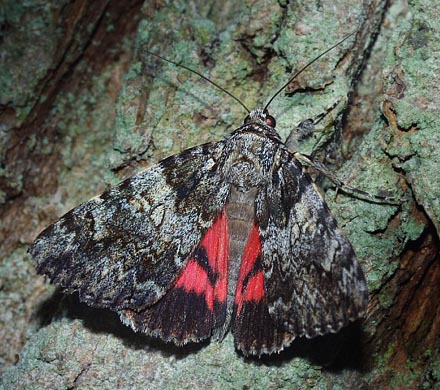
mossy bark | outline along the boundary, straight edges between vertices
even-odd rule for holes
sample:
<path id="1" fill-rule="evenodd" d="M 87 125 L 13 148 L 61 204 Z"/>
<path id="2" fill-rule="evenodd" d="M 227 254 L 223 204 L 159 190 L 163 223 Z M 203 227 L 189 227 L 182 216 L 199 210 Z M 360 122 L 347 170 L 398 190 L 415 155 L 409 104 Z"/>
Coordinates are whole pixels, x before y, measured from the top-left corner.
<path id="1" fill-rule="evenodd" d="M 4 388 L 170 388 L 374 388 L 431 388 L 440 385 L 439 243 L 440 127 L 438 55 L 440 51 L 440 7 L 436 1 L 356 2 L 236 1 L 119 2 L 110 0 L 61 2 L 29 1 L 26 5 L 7 0 L 1 5 L 0 82 L 1 167 L 0 172 L 0 299 L 3 304 L 0 313 L 0 352 L 3 365 L 1 384 Z M 247 360 L 234 351 L 231 335 L 222 342 L 178 348 L 131 333 L 111 312 L 90 309 L 59 293 L 36 274 L 26 248 L 41 230 L 72 207 L 164 157 L 208 140 L 217 140 L 240 125 L 245 114 L 238 104 L 195 75 L 156 59 L 147 53 L 152 51 L 196 69 L 231 92 L 251 108 L 262 105 L 299 68 L 355 29 L 357 34 L 322 58 L 288 86 L 269 108 L 284 138 L 304 120 L 326 114 L 312 134 L 302 134 L 297 148 L 322 160 L 350 185 L 372 193 L 386 193 L 402 201 L 399 205 L 364 200 L 339 192 L 319 176 L 329 207 L 353 244 L 367 276 L 370 290 L 369 310 L 365 320 L 336 335 L 308 341 L 300 340 L 279 356 Z"/>

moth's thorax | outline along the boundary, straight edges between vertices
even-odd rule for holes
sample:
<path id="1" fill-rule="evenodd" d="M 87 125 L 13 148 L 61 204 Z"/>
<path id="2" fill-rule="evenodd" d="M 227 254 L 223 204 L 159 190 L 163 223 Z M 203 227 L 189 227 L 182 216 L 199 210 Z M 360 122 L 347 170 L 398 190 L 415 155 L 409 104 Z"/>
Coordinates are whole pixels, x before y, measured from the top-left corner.
<path id="1" fill-rule="evenodd" d="M 267 123 L 275 123 L 275 121 L 264 109 L 257 109 L 252 111 L 246 119 L 244 125 L 231 134 L 226 143 L 225 150 L 228 157 L 224 166 L 225 180 L 238 190 L 244 192 L 256 187 L 263 185 L 267 180 L 277 152 L 282 145 L 282 141 L 274 128 Z"/>

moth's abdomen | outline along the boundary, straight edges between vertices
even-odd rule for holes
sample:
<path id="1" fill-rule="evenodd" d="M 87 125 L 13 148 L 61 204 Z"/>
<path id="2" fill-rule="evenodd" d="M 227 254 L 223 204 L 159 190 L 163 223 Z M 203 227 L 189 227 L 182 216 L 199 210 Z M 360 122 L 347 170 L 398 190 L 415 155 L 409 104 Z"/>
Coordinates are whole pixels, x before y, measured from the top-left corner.
<path id="1" fill-rule="evenodd" d="M 221 327 L 215 329 L 213 333 L 218 339 L 222 339 L 228 330 L 230 325 L 238 277 L 243 251 L 255 218 L 255 198 L 257 189 L 253 188 L 248 191 L 244 192 L 239 191 L 235 186 L 231 186 L 231 190 L 226 209 L 228 223 L 229 243 L 228 275 L 227 286 L 226 315 L 225 320 Z"/>
<path id="2" fill-rule="evenodd" d="M 246 192 L 242 192 L 232 187 L 227 208 L 228 223 L 230 242 L 230 258 L 229 260 L 231 273 L 235 274 L 235 281 L 237 276 L 243 251 L 255 218 L 255 199 L 257 191 L 257 188 L 253 188 Z M 235 291 L 235 282 L 233 286 L 231 286 L 227 289 L 233 292 L 230 295 L 234 296 Z"/>

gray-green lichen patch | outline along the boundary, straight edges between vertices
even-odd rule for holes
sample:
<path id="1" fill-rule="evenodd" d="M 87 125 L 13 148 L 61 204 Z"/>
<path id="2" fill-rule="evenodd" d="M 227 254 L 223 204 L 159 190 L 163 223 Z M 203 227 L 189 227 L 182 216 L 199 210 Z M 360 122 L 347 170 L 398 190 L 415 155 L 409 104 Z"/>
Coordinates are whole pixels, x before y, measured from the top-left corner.
<path id="1" fill-rule="evenodd" d="M 0 46 L 2 54 L 0 58 L 0 105 L 11 105 L 17 109 L 17 121 L 16 125 L 20 124 L 20 120 L 26 116 L 35 98 L 35 89 L 46 75 L 49 68 L 54 65 L 53 57 L 57 42 L 61 32 L 57 27 L 55 16 L 67 1 L 55 2 L 42 1 L 20 2 L 5 0 L 0 7 L 0 25 L 4 26 L 7 33 L 3 33 Z"/>
<path id="2" fill-rule="evenodd" d="M 16 217 L 11 213 L 1 223 L 0 244 L 8 242 L 12 252 L 0 254 L 0 277 L 1 283 L 0 296 L 2 304 L 0 334 L 3 341 L 0 345 L 1 366 L 14 363 L 24 343 L 24 334 L 38 325 L 32 317 L 41 299 L 47 298 L 48 285 L 44 285 L 44 278 L 36 277 L 32 259 L 26 254 L 27 244 L 33 241 L 38 233 L 69 209 L 105 189 L 108 184 L 114 184 L 118 180 L 108 168 L 107 152 L 112 148 L 112 141 L 114 121 L 114 102 L 111 98 L 121 64 L 116 62 L 105 68 L 96 76 L 92 75 L 88 64 L 79 62 L 76 69 L 81 75 L 81 83 L 61 88 L 39 128 L 34 130 L 29 138 L 23 137 L 21 145 L 26 156 L 33 155 L 35 159 L 30 166 L 33 173 L 25 177 L 14 171 L 23 161 L 7 161 L 0 175 L 6 177 L 9 186 L 15 185 L 19 194 L 26 178 L 28 187 L 38 188 L 40 195 L 18 198 L 19 203 Z M 17 20 L 29 20 L 29 24 L 23 24 L 21 28 L 34 29 L 33 18 L 41 19 L 46 10 L 51 9 L 49 4 L 43 6 L 42 2 L 27 2 L 27 14 L 24 9 Z M 20 95 L 21 82 L 26 84 L 26 80 L 16 79 L 17 95 L 9 103 L 19 106 L 27 97 Z M 15 77 L 20 78 L 21 67 L 26 65 L 16 58 Z M 34 78 L 39 75 L 39 71 L 32 68 L 35 64 L 29 59 L 29 72 Z M 34 84 L 29 81 L 26 92 L 35 98 Z M 27 45 L 38 42 L 33 41 L 29 31 L 22 33 L 28 38 Z M 55 11 L 59 12 L 62 5 L 59 1 Z M 0 134 L 8 136 L 13 133 L 5 131 Z M 53 43 L 56 37 L 47 37 Z M 7 240 L 3 236 L 4 232 L 8 232 Z M 44 50 L 40 48 L 39 55 L 43 55 Z M 45 54 L 51 54 L 48 46 Z M 58 152 L 61 157 L 55 161 Z M 17 48 L 22 42 L 17 40 Z M 50 182 L 50 190 L 45 186 Z M 9 199 L 11 207 L 14 200 Z M 5 52 L 6 57 L 12 54 Z"/>
<path id="3" fill-rule="evenodd" d="M 440 151 L 438 147 L 440 140 L 440 106 L 438 102 L 439 86 L 438 58 L 440 50 L 440 30 L 438 23 L 440 16 L 440 6 L 436 3 L 428 1 L 412 2 L 416 12 L 412 20 L 404 24 L 395 34 L 391 43 L 387 60 L 386 83 L 386 94 L 388 106 L 385 112 L 395 132 L 393 142 L 388 146 L 387 153 L 394 158 L 395 165 L 404 172 L 407 181 L 416 198 L 418 204 L 421 205 L 437 229 L 440 233 L 440 181 L 436 180 L 440 167 Z"/>
<path id="4" fill-rule="evenodd" d="M 222 343 L 211 343 L 198 352 L 174 356 L 149 347 L 144 341 L 134 345 L 127 339 L 103 332 L 94 332 L 89 329 L 79 320 L 62 319 L 54 322 L 32 335 L 21 353 L 18 364 L 4 371 L 0 383 L 5 390 L 19 387 L 23 389 L 68 389 L 74 387 L 80 389 L 111 389 L 116 387 L 120 389 L 195 389 L 208 388 L 212 389 L 263 388 L 289 389 L 298 388 L 321 389 L 324 385 L 320 379 L 320 369 L 296 357 L 288 363 L 282 363 L 273 365 L 244 359 L 235 354 L 230 336 Z"/>
<path id="5" fill-rule="evenodd" d="M 222 30 L 208 17 L 209 13 L 204 6 L 194 5 L 199 14 L 194 13 L 193 18 L 180 18 L 186 8 L 182 2 L 175 2 L 157 11 L 139 24 L 136 46 L 137 60 L 128 75 L 117 105 L 117 130 L 115 146 L 116 151 L 111 155 L 112 167 L 118 167 L 129 157 L 140 160 L 150 158 L 148 147 L 152 144 L 161 150 L 153 152 L 156 159 L 178 152 L 185 148 L 211 140 L 217 140 L 239 126 L 246 114 L 236 102 L 207 82 L 183 69 L 159 60 L 146 52 L 151 51 L 199 71 L 225 88 L 240 99 L 251 109 L 265 104 L 273 93 L 298 69 L 349 32 L 345 26 L 329 21 L 329 30 L 324 41 L 321 36 L 312 36 L 313 45 L 304 45 L 304 39 L 293 33 L 296 27 L 297 20 L 293 18 L 293 9 L 287 5 L 262 1 L 258 5 L 243 3 L 238 17 L 237 10 L 231 8 L 230 23 Z M 333 68 L 344 51 L 343 46 L 340 51 L 336 50 L 323 63 L 330 63 L 322 72 L 321 78 L 316 76 L 316 68 L 307 73 L 311 87 L 321 88 L 329 82 L 333 86 L 304 100 L 288 99 L 283 92 L 271 106 L 271 113 L 280 119 L 280 133 L 284 137 L 304 119 L 316 117 L 333 107 L 333 114 L 337 115 L 345 102 L 349 87 L 341 76 L 333 78 Z M 266 64 L 266 54 L 272 50 L 279 55 Z M 353 5 L 349 12 L 356 16 L 360 11 Z M 266 65 L 269 71 L 263 81 L 258 73 L 264 74 Z M 172 29 L 165 30 L 163 26 L 176 26 Z M 339 102 L 338 108 L 334 107 L 335 100 Z M 319 35 L 318 25 L 313 25 Z M 247 46 L 249 53 L 242 49 Z"/>
<path id="6" fill-rule="evenodd" d="M 29 327 L 29 316 L 41 302 L 41 297 L 34 293 L 38 291 L 43 295 L 47 290 L 42 279 L 36 283 L 34 282 L 35 272 L 33 262 L 30 257 L 26 252 L 27 248 L 25 244 L 6 257 L 3 257 L 0 263 L 0 305 L 2 309 L 0 312 L 0 337 L 3 346 L 9 347 L 0 349 L 0 368 L 16 358 L 16 354 L 21 348 L 24 342 L 23 334 L 17 331 L 17 329 L 27 329 L 27 333 L 32 331 Z"/>
<path id="7" fill-rule="evenodd" d="M 397 267 L 396 257 L 400 254 L 405 245 L 405 239 L 407 232 L 400 227 L 390 228 L 391 223 L 400 210 L 400 206 L 380 201 L 361 199 L 342 193 L 336 194 L 332 191 L 328 191 L 326 195 L 327 202 L 353 245 L 358 256 L 363 262 L 363 267 L 367 274 L 370 290 L 378 288 L 385 277 L 391 275 Z M 393 168 L 389 159 L 384 152 L 382 144 L 388 136 L 379 121 L 374 128 L 363 140 L 353 157 L 338 172 L 338 177 L 346 183 L 353 187 L 367 192 L 371 194 L 386 195 L 398 202 L 403 198 L 403 192 L 400 188 L 399 181 L 399 175 Z"/>
<path id="8" fill-rule="evenodd" d="M 374 158 L 370 159 L 364 155 L 362 160 L 364 169 L 360 172 L 348 170 L 354 175 L 350 185 L 373 194 L 381 194 L 386 193 L 397 201 L 402 201 L 401 205 L 392 205 L 385 202 L 373 202 L 366 200 L 346 200 L 342 194 L 332 199 L 332 192 L 327 192 L 327 200 L 331 209 L 335 214 L 352 243 L 359 258 L 363 260 L 363 265 L 367 274 L 370 290 L 373 291 L 381 286 L 384 280 L 392 275 L 398 267 L 398 259 L 408 242 L 417 240 L 426 227 L 422 222 L 416 221 L 412 215 L 411 204 L 406 204 L 403 195 L 403 191 L 399 189 L 399 175 L 389 166 L 387 170 L 377 164 L 378 160 Z M 366 152 L 361 149 L 358 153 Z"/>
<path id="9" fill-rule="evenodd" d="M 283 137 L 287 137 L 290 131 L 301 122 L 307 119 L 314 119 L 325 113 L 329 113 L 328 119 L 335 118 L 346 105 L 350 86 L 342 69 L 336 69 L 338 62 L 350 46 L 350 39 L 300 74 L 293 85 L 285 89 L 291 93 L 300 89 L 296 94 L 287 98 L 284 92 L 272 103 L 271 108 L 272 114 L 277 113 L 279 130 Z M 321 11 L 318 6 L 315 10 L 306 8 L 298 11 L 292 7 L 288 7 L 284 22 L 286 26 L 280 30 L 278 39 L 273 43 L 273 50 L 278 54 L 269 66 L 270 73 L 267 80 L 272 90 L 266 90 L 266 100 L 284 83 L 296 72 L 337 42 L 352 32 L 349 26 L 335 22 L 332 18 L 322 19 L 316 15 Z M 354 5 L 347 9 L 348 13 L 354 17 L 359 12 L 359 8 Z M 329 15 L 335 11 L 323 6 Z M 326 133 L 326 139 L 332 135 L 333 130 Z M 310 144 L 305 149 L 306 154 L 310 152 Z M 308 93 L 300 93 L 303 88 Z M 327 31 L 323 36 L 322 31 Z"/>
<path id="10" fill-rule="evenodd" d="M 156 159 L 178 152 L 190 146 L 218 139 L 240 125 L 245 114 L 241 108 L 223 93 L 201 78 L 183 69 L 159 60 L 146 51 L 155 52 L 169 59 L 183 64 L 201 72 L 209 78 L 228 88 L 231 92 L 239 97 L 246 96 L 247 88 L 243 90 L 233 84 L 246 79 L 252 67 L 240 59 L 238 53 L 238 44 L 231 39 L 231 34 L 226 30 L 220 34 L 221 39 L 216 42 L 215 34 L 218 34 L 212 21 L 198 17 L 186 21 L 178 29 L 181 33 L 168 31 L 167 35 L 163 36 L 163 23 L 170 25 L 179 25 L 182 4 L 174 3 L 170 7 L 155 13 L 151 20 L 140 23 L 136 45 L 138 62 L 132 66 L 118 100 L 117 111 L 117 130 L 115 147 L 116 151 L 112 156 L 112 165 L 117 166 L 130 155 L 136 159 L 144 159 L 149 156 L 145 154 L 151 142 L 160 149 L 156 155 Z M 205 52 L 204 56 L 207 65 L 200 63 L 199 55 L 201 50 Z"/>
<path id="11" fill-rule="evenodd" d="M 28 116 L 38 99 L 45 100 L 40 94 L 48 70 L 57 66 L 54 62 L 54 54 L 61 37 L 61 32 L 56 24 L 57 14 L 67 1 L 52 2 L 44 1 L 21 2 L 6 0 L 0 3 L 0 130 L 0 160 L 3 161 L 8 150 L 9 140 L 14 134 L 14 129 L 19 127 Z M 0 176 L 5 182 L 9 183 L 9 192 L 15 194 L 22 193 L 23 178 L 15 176 L 8 171 L 1 169 Z M 0 204 L 6 198 L 6 194 L 0 191 Z"/>
<path id="12" fill-rule="evenodd" d="M 107 154 L 111 147 L 114 123 L 113 122 L 114 114 L 112 105 L 110 105 L 103 99 L 107 93 L 107 85 L 112 75 L 110 68 L 106 72 L 104 69 L 99 77 L 94 77 L 91 85 L 73 93 L 57 97 L 47 121 L 56 120 L 58 130 L 63 140 L 62 159 L 65 169 L 60 170 L 58 180 L 59 195 L 55 195 L 62 204 L 66 198 L 69 202 L 63 206 L 65 211 L 105 189 L 107 184 L 115 184 L 118 179 L 113 175 L 104 177 L 104 173 L 108 167 L 108 158 Z M 68 198 L 64 191 L 68 191 Z"/>

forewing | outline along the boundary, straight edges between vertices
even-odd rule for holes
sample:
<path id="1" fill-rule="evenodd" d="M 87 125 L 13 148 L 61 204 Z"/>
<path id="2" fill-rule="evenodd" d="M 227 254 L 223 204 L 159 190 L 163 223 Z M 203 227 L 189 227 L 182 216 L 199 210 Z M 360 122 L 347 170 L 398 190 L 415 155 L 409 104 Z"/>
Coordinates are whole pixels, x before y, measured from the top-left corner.
<path id="1" fill-rule="evenodd" d="M 276 324 L 295 336 L 311 337 L 337 331 L 344 326 L 363 315 L 367 302 L 367 288 L 365 278 L 351 245 L 340 229 L 323 200 L 314 188 L 310 178 L 303 170 L 291 153 L 281 148 L 273 168 L 273 174 L 267 187 L 260 190 L 256 202 L 256 215 L 260 231 L 266 295 L 270 315 Z"/>
<path id="2" fill-rule="evenodd" d="M 219 142 L 193 148 L 164 160 L 157 165 L 135 176 L 72 210 L 40 234 L 29 250 L 37 263 L 37 271 L 48 276 L 52 283 L 60 285 L 68 292 L 78 291 L 81 300 L 92 306 L 110 308 L 114 310 L 131 308 L 142 309 L 157 302 L 172 285 L 186 265 L 191 254 L 199 243 L 203 235 L 223 209 L 228 195 L 229 189 L 222 176 L 217 157 L 221 155 L 223 144 Z"/>

